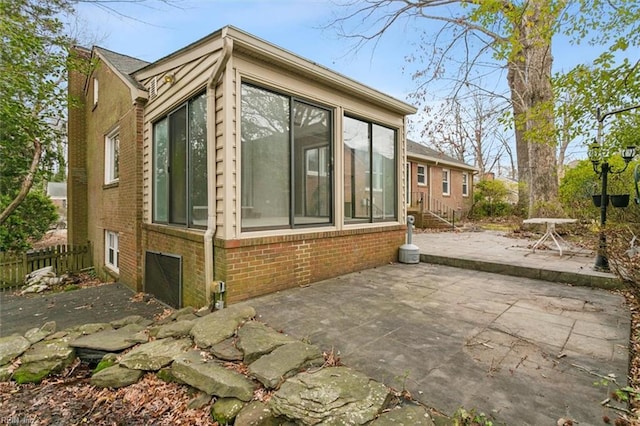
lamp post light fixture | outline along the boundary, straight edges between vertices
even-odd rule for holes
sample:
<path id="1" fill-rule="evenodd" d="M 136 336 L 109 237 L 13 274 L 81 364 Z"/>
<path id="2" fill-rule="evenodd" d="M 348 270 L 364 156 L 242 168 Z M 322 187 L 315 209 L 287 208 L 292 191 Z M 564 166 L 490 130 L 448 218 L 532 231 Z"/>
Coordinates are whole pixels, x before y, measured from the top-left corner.
<path id="1" fill-rule="evenodd" d="M 589 146 L 588 153 L 589 160 L 592 162 L 594 172 L 601 178 L 600 219 L 599 243 L 594 268 L 595 270 L 609 272 L 609 265 L 606 253 L 607 247 L 605 229 L 606 222 L 607 208 L 609 201 L 609 196 L 607 192 L 608 178 L 608 174 L 620 174 L 626 170 L 630 162 L 636 154 L 636 147 L 629 146 L 622 150 L 621 155 L 625 163 L 624 168 L 615 171 L 604 156 L 601 142 L 603 122 L 606 117 L 633 109 L 640 108 L 640 105 L 630 107 L 621 109 L 600 114 L 600 109 L 598 108 L 596 117 L 598 121 L 597 140 Z"/>

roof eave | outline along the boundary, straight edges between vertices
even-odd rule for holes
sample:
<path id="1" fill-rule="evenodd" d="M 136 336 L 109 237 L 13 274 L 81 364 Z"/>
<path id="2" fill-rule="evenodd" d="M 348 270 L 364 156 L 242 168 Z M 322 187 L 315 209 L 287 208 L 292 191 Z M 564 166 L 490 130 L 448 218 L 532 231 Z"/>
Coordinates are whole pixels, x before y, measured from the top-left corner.
<path id="1" fill-rule="evenodd" d="M 389 109 L 404 115 L 416 114 L 417 110 L 414 106 L 394 98 L 316 63 L 244 32 L 233 27 L 226 27 L 222 37 L 228 36 L 234 39 L 234 50 L 243 51 L 261 56 L 288 69 L 294 69 L 350 94 L 371 100 Z"/>
<path id="2" fill-rule="evenodd" d="M 420 160 L 428 162 L 436 163 L 436 165 L 444 165 L 457 168 L 476 172 L 480 170 L 474 166 L 470 166 L 466 164 L 454 162 L 439 158 L 410 152 L 407 152 L 407 158 L 411 158 Z"/>
<path id="3" fill-rule="evenodd" d="M 413 106 L 369 87 L 329 69 L 243 31 L 231 26 L 226 26 L 138 70 L 133 74 L 140 79 L 153 74 L 163 67 L 169 66 L 175 59 L 196 49 L 200 49 L 204 52 L 210 51 L 203 46 L 212 43 L 217 43 L 221 49 L 220 39 L 229 38 L 234 42 L 234 52 L 241 52 L 258 57 L 287 69 L 294 70 L 326 84 L 358 97 L 363 98 L 396 112 L 406 115 L 417 113 L 417 109 Z"/>

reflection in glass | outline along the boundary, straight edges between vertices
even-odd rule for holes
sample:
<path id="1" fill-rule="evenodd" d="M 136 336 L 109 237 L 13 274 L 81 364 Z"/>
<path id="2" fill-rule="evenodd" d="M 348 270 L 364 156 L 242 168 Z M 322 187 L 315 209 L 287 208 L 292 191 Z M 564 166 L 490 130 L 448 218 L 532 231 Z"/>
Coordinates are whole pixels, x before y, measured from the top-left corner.
<path id="1" fill-rule="evenodd" d="M 243 84 L 241 96 L 241 173 L 242 227 L 284 226 L 289 224 L 290 187 L 289 180 L 289 98 L 272 92 Z"/>
<path id="2" fill-rule="evenodd" d="M 202 226 L 206 226 L 208 213 L 207 208 L 208 201 L 207 192 L 207 146 L 206 123 L 206 99 L 204 93 L 202 95 L 192 100 L 189 104 L 189 139 L 190 159 L 189 163 L 190 171 L 189 175 L 190 179 L 190 195 L 189 199 L 191 212 L 190 218 L 192 225 Z"/>
<path id="3" fill-rule="evenodd" d="M 396 175 L 396 149 L 395 144 L 396 132 L 388 128 L 349 117 L 344 117 L 344 162 L 345 220 L 361 220 L 366 221 L 395 219 L 397 215 L 396 188 L 397 184 Z"/>
<path id="4" fill-rule="evenodd" d="M 329 223 L 331 219 L 331 176 L 329 172 L 330 148 L 330 116 L 329 111 L 294 100 L 293 146 L 294 150 L 294 168 L 293 179 L 295 184 L 294 201 L 295 209 L 294 224 L 312 224 Z"/>
<path id="5" fill-rule="evenodd" d="M 153 148 L 154 164 L 153 207 L 153 217 L 156 222 L 168 222 L 168 141 L 169 137 L 168 132 L 168 118 L 155 123 L 153 132 L 154 136 L 154 144 Z"/>
<path id="6" fill-rule="evenodd" d="M 327 223 L 331 222 L 332 179 L 331 170 L 331 116 L 329 111 L 255 86 L 243 84 L 241 106 L 241 176 L 242 228 L 285 227 Z"/>

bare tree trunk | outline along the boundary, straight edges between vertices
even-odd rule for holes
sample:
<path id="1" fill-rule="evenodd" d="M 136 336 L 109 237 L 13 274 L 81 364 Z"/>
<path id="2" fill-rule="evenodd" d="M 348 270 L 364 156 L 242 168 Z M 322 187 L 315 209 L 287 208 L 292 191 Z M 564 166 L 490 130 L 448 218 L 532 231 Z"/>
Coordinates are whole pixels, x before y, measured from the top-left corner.
<path id="1" fill-rule="evenodd" d="M 556 203 L 558 191 L 555 128 L 554 124 L 553 93 L 551 82 L 551 68 L 552 64 L 550 30 L 550 22 L 555 22 L 555 17 L 551 16 L 548 10 L 542 11 L 544 0 L 534 0 L 529 3 L 520 21 L 515 23 L 515 31 L 520 37 L 520 51 L 515 51 L 508 67 L 508 80 L 511 91 L 516 129 L 516 145 L 519 174 L 519 205 L 529 217 L 536 216 L 540 210 Z"/>
<path id="2" fill-rule="evenodd" d="M 0 225 L 3 225 L 8 218 L 17 208 L 26 197 L 32 187 L 34 179 L 42 154 L 42 144 L 36 140 L 34 142 L 34 150 L 31 164 L 28 172 L 21 185 L 21 187 L 17 195 L 14 199 L 0 214 Z"/>
<path id="3" fill-rule="evenodd" d="M 523 121 L 526 114 L 526 106 L 524 100 L 526 96 L 526 85 L 524 79 L 524 67 L 521 61 L 517 62 L 511 61 L 508 66 L 508 71 L 507 76 L 510 89 L 515 126 L 516 153 L 518 176 L 518 209 L 523 212 L 528 211 L 529 192 L 528 190 L 531 177 L 529 166 L 529 154 L 528 143 L 524 135 L 524 130 L 519 123 Z"/>
<path id="4" fill-rule="evenodd" d="M 553 59 L 551 53 L 551 41 L 544 28 L 549 27 L 550 15 L 541 11 L 545 0 L 530 2 L 533 9 L 530 21 L 523 19 L 526 28 L 536 28 L 528 34 L 528 77 L 530 86 L 529 117 L 527 121 L 527 132 L 535 132 L 536 137 L 529 141 L 529 166 L 531 179 L 530 184 L 528 217 L 536 216 L 541 209 L 555 208 L 557 201 L 558 189 L 556 153 L 557 142 L 555 132 L 554 109 L 553 101 L 554 97 L 551 79 L 551 69 Z"/>

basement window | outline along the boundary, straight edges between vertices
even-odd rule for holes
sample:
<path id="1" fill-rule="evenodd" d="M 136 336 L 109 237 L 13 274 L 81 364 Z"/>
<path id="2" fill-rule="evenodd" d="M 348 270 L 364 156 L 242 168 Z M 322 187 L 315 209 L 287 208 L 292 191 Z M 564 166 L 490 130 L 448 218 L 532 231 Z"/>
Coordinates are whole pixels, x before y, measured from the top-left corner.
<path id="1" fill-rule="evenodd" d="M 119 237 L 118 233 L 112 231 L 106 230 L 105 233 L 105 266 L 117 273 L 119 272 Z"/>

